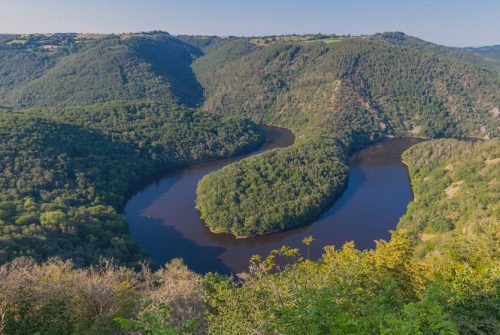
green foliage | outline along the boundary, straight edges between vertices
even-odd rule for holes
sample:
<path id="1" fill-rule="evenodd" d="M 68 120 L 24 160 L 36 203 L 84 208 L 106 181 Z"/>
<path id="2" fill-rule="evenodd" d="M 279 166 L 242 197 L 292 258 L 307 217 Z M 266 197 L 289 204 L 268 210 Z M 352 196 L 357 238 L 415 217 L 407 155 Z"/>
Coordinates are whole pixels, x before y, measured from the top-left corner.
<path id="1" fill-rule="evenodd" d="M 493 45 L 491 46 L 479 47 L 475 48 L 469 47 L 471 48 L 464 48 L 465 50 L 478 54 L 495 59 L 500 60 L 500 45 Z"/>
<path id="2" fill-rule="evenodd" d="M 12 90 L 19 86 L 24 85 L 44 75 L 60 61 L 65 57 L 73 53 L 91 46 L 96 42 L 91 39 L 78 39 L 76 34 L 35 34 L 33 35 L 2 35 L 5 37 L 0 40 L 0 100 L 2 104 L 6 104 L 3 99 L 7 97 Z"/>
<path id="3" fill-rule="evenodd" d="M 136 272 L 106 262 L 89 269 L 74 269 L 71 263 L 55 260 L 39 265 L 25 259 L 18 259 L 0 267 L 0 329 L 7 334 L 45 333 L 56 334 L 98 334 L 121 333 L 118 329 L 146 334 L 399 334 L 495 334 L 498 329 L 498 287 L 499 269 L 488 263 L 478 267 L 448 259 L 418 260 L 413 257 L 415 244 L 407 234 L 401 231 L 392 233 L 391 241 L 378 241 L 376 250 L 357 251 L 353 243 L 346 243 L 341 250 L 328 246 L 320 260 L 312 261 L 301 256 L 299 250 L 283 247 L 264 258 L 253 256 L 250 272 L 241 276 L 238 281 L 218 274 L 207 274 L 204 278 L 190 271 L 177 259 L 153 274 L 146 268 Z M 312 241 L 309 237 L 305 242 L 306 246 Z"/>
<path id="4" fill-rule="evenodd" d="M 385 323 L 381 328 L 381 334 L 402 334 L 458 334 L 458 328 L 456 324 L 450 320 L 450 316 L 445 312 L 440 300 L 442 293 L 436 287 L 431 285 L 423 294 L 422 300 L 405 305 L 400 318 L 395 318 L 394 315 L 387 315 L 385 318 Z"/>
<path id="5" fill-rule="evenodd" d="M 130 100 L 145 99 L 180 103 L 190 107 L 200 103 L 202 96 L 202 88 L 196 80 L 190 67 L 193 57 L 201 55 L 201 51 L 176 39 L 165 33 L 152 33 L 150 34 L 124 35 L 119 36 L 111 35 L 87 42 L 85 47 L 81 47 L 81 42 L 70 35 L 69 47 L 63 48 L 51 41 L 46 42 L 59 48 L 53 54 L 41 51 L 30 43 L 14 48 L 0 44 L 0 64 L 7 76 L 0 83 L 0 92 L 6 91 L 5 101 L 11 105 L 20 107 L 89 104 L 117 100 Z"/>
<path id="6" fill-rule="evenodd" d="M 211 112 L 249 117 L 257 121 L 288 127 L 296 133 L 299 144 L 305 143 L 313 156 L 321 156 L 325 147 L 334 147 L 325 151 L 349 152 L 379 138 L 384 134 L 401 135 L 412 133 L 429 137 L 444 137 L 470 135 L 498 137 L 498 119 L 494 116 L 498 107 L 498 62 L 458 50 L 442 47 L 399 33 L 388 33 L 367 37 L 343 37 L 320 35 L 305 35 L 271 36 L 260 38 L 222 38 L 206 36 L 182 36 L 175 38 L 164 32 L 114 35 L 84 35 L 70 34 L 5 36 L 0 44 L 1 70 L 5 75 L 0 82 L 0 92 L 4 98 L 3 105 L 32 106 L 76 105 L 115 100 L 145 99 L 197 107 L 205 94 L 204 109 Z M 315 199 L 298 213 L 300 196 L 289 206 L 281 206 L 283 210 L 291 209 L 295 213 L 281 215 L 287 222 L 282 227 L 305 222 L 332 200 L 318 184 L 307 189 Z M 255 180 L 254 199 L 259 192 L 266 193 L 264 185 L 274 185 L 272 199 L 286 193 L 288 185 L 285 177 L 293 175 L 307 178 L 302 162 L 284 168 L 290 170 L 271 181 L 262 176 Z M 342 189 L 346 176 L 341 164 L 326 188 L 337 193 Z M 249 229 L 261 233 L 275 230 L 280 225 L 264 223 L 267 227 Z M 230 190 L 240 199 L 247 190 L 233 185 Z M 301 160 L 301 148 L 287 149 L 287 153 Z M 274 205 L 269 202 L 261 217 L 254 221 L 263 221 Z M 282 154 L 269 159 L 283 160 L 269 163 L 274 166 L 286 164 Z M 440 230 L 451 228 L 450 222 L 441 221 Z M 250 159 L 248 164 L 257 165 L 247 170 L 256 170 L 261 163 Z M 237 208 L 238 204 L 234 201 L 224 207 Z M 345 155 L 337 158 L 345 161 Z"/>
<path id="7" fill-rule="evenodd" d="M 378 242 L 375 250 L 361 252 L 356 250 L 353 244 L 346 244 L 341 251 L 327 246 L 323 257 L 316 263 L 300 257 L 297 249 L 283 248 L 273 251 L 267 258 L 254 257 L 250 272 L 242 287 L 221 276 L 206 276 L 205 287 L 209 309 L 210 332 L 214 334 L 251 334 L 257 332 L 268 334 L 369 334 L 497 334 L 499 327 L 499 291 L 500 269 L 498 265 L 498 178 L 498 141 L 470 142 L 451 140 L 421 142 L 404 153 L 404 159 L 409 167 L 415 194 L 415 200 L 399 224 L 399 231 L 393 234 L 390 243 Z M 448 186 L 458 184 L 460 188 L 451 195 L 444 192 Z M 441 232 L 443 221 L 452 223 L 452 231 Z M 304 239 L 304 245 L 310 244 L 310 239 Z M 251 316 L 245 310 L 253 310 Z"/>
<path id="8" fill-rule="evenodd" d="M 422 242 L 416 251 L 419 257 L 435 254 L 458 260 L 467 260 L 473 264 L 493 261 L 497 254 L 498 242 L 497 236 L 500 232 L 500 191 L 498 181 L 500 177 L 499 167 L 500 148 L 498 140 L 473 142 L 467 142 L 452 140 L 440 140 L 421 143 L 407 150 L 403 155 L 404 162 L 408 165 L 415 199 L 408 207 L 407 213 L 401 218 L 398 227 L 405 230 Z"/>
<path id="9" fill-rule="evenodd" d="M 5 112 L 0 115 L 0 125 L 2 140 L 0 144 L 0 236 L 0 259 L 4 261 L 22 255 L 42 260 L 55 255 L 66 258 L 71 258 L 79 265 L 95 263 L 101 256 L 112 257 L 124 262 L 135 261 L 145 257 L 129 236 L 126 222 L 117 211 L 123 203 L 127 191 L 145 178 L 164 169 L 197 161 L 230 156 L 256 147 L 262 140 L 262 132 L 252 122 L 236 119 L 225 119 L 204 113 L 183 110 L 157 103 L 138 102 L 134 103 L 113 103 L 81 107 L 27 110 L 20 112 Z"/>
<path id="10" fill-rule="evenodd" d="M 277 334 L 457 334 L 457 326 L 448 313 L 442 290 L 432 285 L 426 286 L 425 269 L 411 259 L 412 251 L 410 240 L 400 233 L 394 233 L 391 242 L 378 242 L 377 250 L 359 252 L 350 244 L 346 244 L 341 251 L 328 246 L 323 256 L 317 263 L 301 258 L 294 249 L 281 248 L 265 259 L 254 258 L 252 271 L 241 288 L 224 278 L 208 275 L 205 280 L 205 288 L 210 309 L 210 334 L 250 334 L 254 333 Z M 276 257 L 296 258 L 283 268 L 277 265 Z M 252 310 L 252 314 L 244 313 L 245 309 Z"/>
<path id="11" fill-rule="evenodd" d="M 212 50 L 196 61 L 193 67 L 198 78 L 207 90 L 204 109 L 216 113 L 247 116 L 261 122 L 287 127 L 293 130 L 297 139 L 295 147 L 251 158 L 213 173 L 202 180 L 198 189 L 197 207 L 208 226 L 215 232 L 227 232 L 240 237 L 258 235 L 283 229 L 309 221 L 341 191 L 347 179 L 346 154 L 380 138 L 383 134 L 396 135 L 412 134 L 429 137 L 457 137 L 468 135 L 498 137 L 498 120 L 494 115 L 494 108 L 500 104 L 498 97 L 499 78 L 495 70 L 482 63 L 482 59 L 467 53 L 436 46 L 401 34 L 394 33 L 364 38 L 344 38 L 333 45 L 297 38 L 275 38 L 272 43 L 258 43 L 254 40 L 234 40 Z M 439 225 L 441 230 L 448 230 L 453 223 L 442 219 Z M 332 157 L 319 162 L 315 157 Z"/>
<path id="12" fill-rule="evenodd" d="M 198 35 L 177 35 L 176 38 L 182 41 L 187 44 L 194 46 L 199 49 L 206 53 L 207 53 L 215 49 L 220 47 L 225 44 L 234 40 L 241 40 L 241 38 L 229 36 L 229 37 L 212 36 Z"/>
<path id="13" fill-rule="evenodd" d="M 435 136 L 459 136 L 463 133 L 470 135 L 481 133 L 480 126 L 485 126 L 491 137 L 498 136 L 495 121 L 488 112 L 499 104 L 498 98 L 499 76 L 492 70 L 488 70 L 476 64 L 482 58 L 444 47 L 434 51 L 432 43 L 425 44 L 431 49 L 388 43 L 384 39 L 373 37 L 369 38 L 348 38 L 330 46 L 322 43 L 276 43 L 268 46 L 251 49 L 238 58 L 231 57 L 231 48 L 226 44 L 196 61 L 194 67 L 197 76 L 207 91 L 206 109 L 224 113 L 240 113 L 266 122 L 290 127 L 300 135 L 316 135 L 325 131 L 328 136 L 335 135 L 330 127 L 336 116 L 331 114 L 346 112 L 375 119 L 376 127 L 389 134 L 405 134 L 416 126 L 424 126 L 423 122 L 428 122 Z M 446 130 L 445 122 L 458 129 Z M 315 125 L 313 134 L 308 134 L 312 129 L 306 126 Z M 211 53 L 218 56 L 212 60 Z M 229 57 L 217 54 L 222 52 Z"/>
<path id="14" fill-rule="evenodd" d="M 272 36 L 261 39 L 202 37 L 179 37 L 184 43 L 162 32 L 118 35 L 0 35 L 0 262 L 8 262 L 0 268 L 0 334 L 113 334 L 136 332 L 148 334 L 494 334 L 500 329 L 498 229 L 499 208 L 498 141 L 468 143 L 446 140 L 420 144 L 403 154 L 410 170 L 415 198 L 389 242 L 379 241 L 375 250 L 358 251 L 351 242 L 339 250 L 328 246 L 318 262 L 302 256 L 298 249 L 283 247 L 264 258 L 253 256 L 251 270 L 236 280 L 216 274 L 196 275 L 177 260 L 153 274 L 146 267 L 137 272 L 100 260 L 101 256 L 112 257 L 122 264 L 136 265 L 145 256 L 130 239 L 125 220 L 117 213 L 128 190 L 145 178 L 170 167 L 233 155 L 257 147 L 262 141 L 262 132 L 255 124 L 234 115 L 290 128 L 296 135 L 296 145 L 246 159 L 204 178 L 199 186 L 197 205 L 210 228 L 242 236 L 258 235 L 292 227 L 317 215 L 341 190 L 347 180 L 347 154 L 385 135 L 418 135 L 432 137 L 469 136 L 498 137 L 499 75 L 497 62 L 470 53 L 438 46 L 396 32 L 366 37 Z M 28 256 L 40 262 L 55 254 L 74 263 L 51 259 L 41 265 L 16 256 Z M 213 115 L 180 107 L 199 105 L 204 94 L 203 108 Z M 34 107 L 28 110 L 14 111 L 8 105 Z M 310 236 L 303 241 L 307 250 L 313 241 Z M 110 102 L 117 99 L 149 101 Z M 97 263 L 98 267 L 78 267 Z M 78 106 L 103 101 L 108 103 Z"/>
<path id="15" fill-rule="evenodd" d="M 499 257 L 499 243 L 500 225 L 499 206 L 500 202 L 498 181 L 500 176 L 498 166 L 500 153 L 498 140 L 471 142 L 451 140 L 437 140 L 418 144 L 407 150 L 403 155 L 404 162 L 408 164 L 415 198 L 398 224 L 398 229 L 408 232 L 416 245 L 414 253 L 415 257 L 432 270 L 432 277 L 442 294 L 440 298 L 446 305 L 446 309 L 462 334 L 496 334 L 499 328 L 499 282 L 500 278 Z"/>
<path id="16" fill-rule="evenodd" d="M 339 158 L 343 154 L 330 147 L 319 148 L 309 145 L 305 145 L 283 150 L 275 150 L 262 154 L 255 158 L 243 160 L 206 176 L 200 181 L 197 191 L 197 207 L 201 213 L 201 217 L 212 231 L 229 233 L 241 237 L 253 236 L 282 230 L 307 221 L 312 217 L 319 215 L 324 207 L 332 202 L 345 182 L 347 168 Z"/>
<path id="17" fill-rule="evenodd" d="M 480 48 L 466 48 L 462 49 L 446 47 L 425 41 L 418 38 L 407 35 L 401 32 L 388 32 L 380 34 L 375 34 L 374 38 L 383 40 L 385 42 L 407 48 L 415 49 L 437 57 L 462 62 L 469 63 L 489 71 L 500 74 L 500 62 L 498 62 L 493 59 L 486 59 L 480 56 L 483 50 L 487 52 L 491 50 L 495 50 L 496 46 Z M 464 52 L 465 50 L 475 52 L 475 54 Z"/>
<path id="18" fill-rule="evenodd" d="M 138 277 L 134 272 L 128 269 L 115 267 L 112 263 L 103 260 L 98 266 L 87 269 L 74 269 L 71 263 L 52 259 L 42 265 L 37 264 L 24 258 L 19 258 L 0 267 L 0 309 L 1 313 L 0 324 L 0 331 L 4 334 L 14 334 L 18 335 L 31 334 L 107 334 L 114 333 L 118 326 L 112 320 L 118 316 L 127 317 L 132 317 L 137 307 L 139 283 Z"/>
<path id="19" fill-rule="evenodd" d="M 170 335 L 191 334 L 195 324 L 194 322 L 190 321 L 180 327 L 175 327 L 169 320 L 170 318 L 167 305 L 162 304 L 156 304 L 149 300 L 145 300 L 142 305 L 139 317 L 136 319 L 127 319 L 119 317 L 114 320 L 119 323 L 121 327 L 126 330 L 133 330 L 145 335 Z"/>

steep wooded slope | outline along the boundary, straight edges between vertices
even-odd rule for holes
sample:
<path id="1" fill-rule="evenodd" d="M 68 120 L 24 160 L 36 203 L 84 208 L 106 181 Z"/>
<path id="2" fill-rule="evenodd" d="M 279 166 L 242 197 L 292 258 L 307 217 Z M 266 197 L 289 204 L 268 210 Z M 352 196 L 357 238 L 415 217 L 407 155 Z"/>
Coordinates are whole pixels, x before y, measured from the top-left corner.
<path id="1" fill-rule="evenodd" d="M 495 69 L 495 63 L 468 53 L 434 45 L 417 39 L 395 33 L 366 37 L 338 38 L 335 43 L 311 40 L 296 42 L 283 40 L 264 46 L 245 47 L 236 59 L 228 43 L 197 60 L 194 66 L 197 76 L 207 91 L 203 109 L 214 113 L 244 115 L 260 122 L 275 124 L 291 128 L 297 134 L 297 144 L 278 155 L 272 152 L 236 164 L 203 178 L 198 189 L 198 207 L 207 223 L 213 230 L 245 235 L 251 230 L 260 234 L 305 222 L 331 201 L 332 188 L 338 191 L 345 180 L 345 169 L 337 163 L 338 171 L 328 176 L 323 173 L 312 178 L 313 189 L 306 193 L 315 200 L 304 201 L 299 192 L 285 192 L 285 190 L 300 190 L 302 182 L 299 178 L 288 179 L 297 172 L 286 170 L 321 171 L 335 160 L 342 162 L 350 151 L 363 146 L 385 135 L 416 135 L 430 137 L 457 137 L 466 136 L 499 137 L 500 78 Z M 300 153 L 305 152 L 312 156 L 322 156 L 318 151 L 335 152 L 328 161 L 306 161 Z M 274 166 L 286 166 L 280 175 L 262 173 L 268 164 L 266 160 L 272 161 Z M 228 175 L 247 176 L 244 183 L 228 183 Z M 260 208 L 260 212 L 273 214 L 256 215 L 250 208 Z M 211 55 L 226 50 L 227 57 L 218 54 L 212 61 Z M 252 40 L 243 40 L 237 45 L 250 45 Z M 326 184 L 332 186 L 327 193 L 322 190 Z M 226 60 L 221 68 L 220 59 Z M 308 179 L 304 171 L 301 176 Z M 329 146 L 338 148 L 330 151 Z"/>
<path id="2" fill-rule="evenodd" d="M 53 256 L 72 259 L 79 265 L 95 264 L 102 257 L 112 257 L 121 262 L 141 261 L 145 256 L 130 238 L 125 220 L 118 212 L 128 190 L 136 183 L 166 168 L 203 160 L 225 157 L 254 148 L 262 142 L 262 134 L 257 126 L 248 120 L 230 119 L 164 104 L 145 102 L 112 102 L 90 106 L 42 108 L 12 112 L 0 112 L 0 243 L 0 263 L 18 256 L 29 256 L 41 261 Z"/>
<path id="3" fill-rule="evenodd" d="M 69 34 L 67 45 L 63 45 L 54 37 L 43 43 L 30 36 L 35 41 L 27 40 L 23 44 L 14 46 L 7 41 L 0 46 L 0 53 L 5 61 L 1 66 L 5 76 L 0 83 L 0 93 L 4 93 L 4 104 L 16 107 L 89 104 L 114 100 L 127 100 L 144 99 L 178 103 L 188 106 L 195 106 L 202 101 L 202 88 L 195 78 L 190 67 L 193 58 L 201 54 L 200 50 L 164 33 L 116 35 L 106 35 L 90 38 L 84 42 Z"/>
<path id="4" fill-rule="evenodd" d="M 452 258 L 461 261 L 466 260 L 477 263 L 493 262 L 492 257 L 498 254 L 500 229 L 500 141 L 496 140 L 475 142 L 467 142 L 452 140 L 437 140 L 416 145 L 405 152 L 403 156 L 404 162 L 408 165 L 415 199 L 409 206 L 406 214 L 401 218 L 398 227 L 411 234 L 420 242 L 416 252 L 421 257 L 433 257 Z"/>

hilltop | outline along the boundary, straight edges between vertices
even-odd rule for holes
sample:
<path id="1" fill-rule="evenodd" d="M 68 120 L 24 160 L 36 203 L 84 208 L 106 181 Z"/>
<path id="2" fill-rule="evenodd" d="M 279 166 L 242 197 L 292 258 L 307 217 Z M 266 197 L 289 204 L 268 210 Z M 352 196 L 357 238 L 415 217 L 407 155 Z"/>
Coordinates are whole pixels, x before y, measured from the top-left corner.
<path id="1" fill-rule="evenodd" d="M 0 83 L 0 96 L 4 100 L 3 104 L 18 107 L 89 104 L 117 100 L 135 100 L 142 99 L 176 103 L 191 107 L 200 103 L 202 98 L 202 88 L 194 77 L 190 67 L 193 58 L 202 55 L 200 50 L 184 43 L 166 33 L 144 33 L 140 34 L 108 35 L 91 35 L 71 34 L 12 36 L 0 43 L 0 72 L 4 73 L 3 79 Z"/>

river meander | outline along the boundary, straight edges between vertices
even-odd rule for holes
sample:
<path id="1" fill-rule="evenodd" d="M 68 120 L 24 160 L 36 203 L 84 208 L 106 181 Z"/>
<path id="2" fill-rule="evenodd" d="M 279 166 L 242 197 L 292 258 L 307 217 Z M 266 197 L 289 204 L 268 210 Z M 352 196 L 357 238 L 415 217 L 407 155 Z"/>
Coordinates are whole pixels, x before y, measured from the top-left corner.
<path id="1" fill-rule="evenodd" d="M 254 254 L 266 255 L 271 250 L 282 246 L 301 247 L 302 238 L 311 235 L 316 239 L 310 249 L 311 257 L 316 258 L 320 256 L 325 245 L 334 245 L 339 247 L 347 241 L 353 241 L 360 250 L 374 247 L 374 239 L 389 239 L 389 230 L 394 229 L 399 219 L 412 199 L 411 188 L 406 168 L 401 162 L 401 153 L 412 145 L 422 140 L 412 138 L 385 139 L 369 146 L 353 154 L 349 161 L 350 172 L 348 185 L 342 196 L 319 217 L 309 225 L 288 231 L 250 239 L 237 239 L 227 234 L 212 234 L 204 225 L 195 209 L 196 187 L 198 182 L 203 176 L 228 164 L 273 148 L 287 146 L 293 144 L 294 138 L 292 133 L 286 129 L 275 127 L 266 127 L 266 143 L 257 151 L 243 156 L 192 165 L 170 170 L 138 191 L 130 197 L 124 209 L 124 214 L 129 224 L 132 237 L 146 250 L 154 261 L 160 265 L 176 257 L 183 258 L 185 262 L 192 270 L 203 273 L 210 271 L 217 271 L 222 273 L 239 272 L 246 270 L 250 256 Z"/>

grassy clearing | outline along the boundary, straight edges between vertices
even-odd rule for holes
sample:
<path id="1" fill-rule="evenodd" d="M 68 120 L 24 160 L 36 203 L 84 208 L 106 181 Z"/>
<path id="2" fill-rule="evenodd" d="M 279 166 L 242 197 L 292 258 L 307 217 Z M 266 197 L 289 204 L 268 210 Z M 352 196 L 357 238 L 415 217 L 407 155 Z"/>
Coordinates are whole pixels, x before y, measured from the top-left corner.
<path id="1" fill-rule="evenodd" d="M 8 45 L 12 45 L 16 44 L 19 45 L 23 45 L 28 41 L 25 39 L 14 39 L 16 40 L 12 40 L 5 43 Z"/>
<path id="2" fill-rule="evenodd" d="M 311 40 L 308 40 L 308 42 L 315 42 L 320 41 L 324 43 L 329 44 L 336 43 L 344 40 L 348 37 L 331 37 L 327 38 L 323 38 Z"/>
<path id="3" fill-rule="evenodd" d="M 249 42 L 259 46 L 265 46 L 276 43 L 291 42 L 297 43 L 304 42 L 316 42 L 320 41 L 329 44 L 339 42 L 349 37 L 341 36 L 314 35 L 286 35 L 282 36 L 274 36 L 262 37 L 250 38 Z"/>

